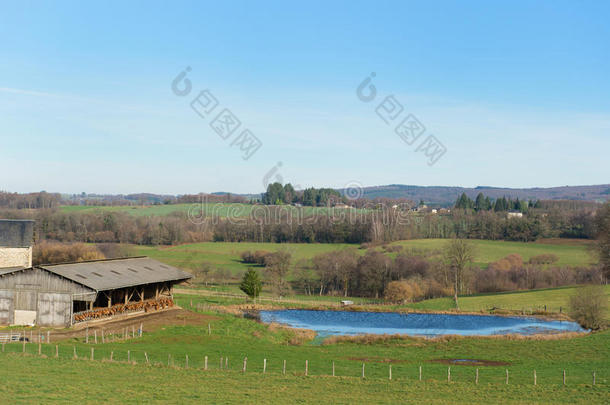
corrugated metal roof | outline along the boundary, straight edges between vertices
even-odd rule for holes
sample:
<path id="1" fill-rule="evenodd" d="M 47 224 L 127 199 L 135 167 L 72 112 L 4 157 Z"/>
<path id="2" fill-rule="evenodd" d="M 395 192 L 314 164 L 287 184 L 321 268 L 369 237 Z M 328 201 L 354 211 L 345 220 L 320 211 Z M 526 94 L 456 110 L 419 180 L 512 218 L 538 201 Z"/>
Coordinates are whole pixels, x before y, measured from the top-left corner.
<path id="1" fill-rule="evenodd" d="M 18 266 L 16 267 L 10 267 L 0 268 L 0 276 L 3 275 L 13 273 L 19 271 L 21 271 L 25 269 L 25 267 Z"/>
<path id="2" fill-rule="evenodd" d="M 190 274 L 176 268 L 146 257 L 117 259 L 53 265 L 42 265 L 38 267 L 59 275 L 98 291 L 102 291 L 146 284 L 170 281 L 180 281 L 192 278 Z"/>

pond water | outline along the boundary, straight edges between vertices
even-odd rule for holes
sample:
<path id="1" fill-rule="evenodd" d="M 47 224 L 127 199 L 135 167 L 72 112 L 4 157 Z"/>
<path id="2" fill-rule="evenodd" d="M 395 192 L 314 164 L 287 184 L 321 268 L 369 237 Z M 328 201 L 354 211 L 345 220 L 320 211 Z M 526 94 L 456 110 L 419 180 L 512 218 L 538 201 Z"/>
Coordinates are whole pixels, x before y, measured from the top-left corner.
<path id="1" fill-rule="evenodd" d="M 293 327 L 314 330 L 321 336 L 336 335 L 381 334 L 402 334 L 416 336 L 463 335 L 494 335 L 515 334 L 526 335 L 574 331 L 579 332 L 586 331 L 575 322 L 565 321 L 544 320 L 531 317 L 512 317 L 477 315 L 402 313 L 300 310 L 260 311 L 261 321 L 268 323 L 275 322 Z"/>

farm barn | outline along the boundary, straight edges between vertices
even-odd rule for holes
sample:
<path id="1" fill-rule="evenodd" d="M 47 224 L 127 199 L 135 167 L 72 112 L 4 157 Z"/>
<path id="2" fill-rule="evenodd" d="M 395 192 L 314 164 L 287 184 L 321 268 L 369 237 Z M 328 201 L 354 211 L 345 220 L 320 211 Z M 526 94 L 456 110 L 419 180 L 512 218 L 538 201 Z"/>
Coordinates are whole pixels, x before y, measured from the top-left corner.
<path id="1" fill-rule="evenodd" d="M 191 279 L 191 275 L 176 268 L 146 257 L 139 257 L 47 265 L 31 266 L 32 234 L 33 224 L 29 221 L 14 221 L 2 220 L 0 224 L 0 324 L 17 325 L 68 326 L 78 322 L 129 312 L 153 310 L 173 305 L 172 289 L 175 284 Z"/>

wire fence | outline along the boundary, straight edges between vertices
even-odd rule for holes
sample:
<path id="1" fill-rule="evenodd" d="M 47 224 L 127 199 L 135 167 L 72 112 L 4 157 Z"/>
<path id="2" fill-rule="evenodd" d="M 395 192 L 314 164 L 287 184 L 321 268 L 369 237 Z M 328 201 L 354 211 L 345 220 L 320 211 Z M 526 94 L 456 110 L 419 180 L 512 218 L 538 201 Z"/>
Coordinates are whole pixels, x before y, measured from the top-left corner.
<path id="1" fill-rule="evenodd" d="M 552 372 L 547 368 L 543 371 L 496 367 L 483 367 L 452 365 L 444 367 L 440 364 L 389 364 L 376 362 L 303 360 L 261 357 L 257 355 L 253 358 L 222 355 L 197 355 L 149 352 L 133 347 L 122 347 L 118 348 L 107 345 L 57 344 L 22 342 L 1 343 L 1 355 L 17 359 L 22 356 L 36 356 L 53 361 L 53 359 L 138 365 L 144 367 L 149 366 L 188 370 L 195 372 L 224 371 L 235 374 L 248 373 L 259 375 L 325 377 L 336 377 L 415 382 L 425 381 L 455 383 L 519 385 L 550 385 L 607 386 L 607 379 L 595 370 L 585 372 L 581 369 L 573 374 L 567 369 L 557 369 Z"/>

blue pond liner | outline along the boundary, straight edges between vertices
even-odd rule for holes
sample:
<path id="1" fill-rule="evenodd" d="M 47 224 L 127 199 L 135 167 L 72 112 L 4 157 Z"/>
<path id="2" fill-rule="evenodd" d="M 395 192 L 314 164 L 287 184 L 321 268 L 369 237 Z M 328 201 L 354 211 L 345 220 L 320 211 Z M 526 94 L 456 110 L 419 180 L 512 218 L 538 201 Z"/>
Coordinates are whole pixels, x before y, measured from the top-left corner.
<path id="1" fill-rule="evenodd" d="M 415 336 L 425 336 L 429 337 L 447 335 L 481 336 L 515 334 L 524 335 L 562 333 L 560 332 L 583 332 L 587 331 L 574 322 L 566 321 L 547 320 L 531 317 L 512 317 L 479 315 L 402 313 L 380 312 L 325 311 L 311 310 L 277 310 L 277 311 L 260 311 L 261 321 L 267 323 L 275 322 L 293 327 L 314 330 L 321 336 L 338 335 L 381 334 L 401 334 Z"/>

